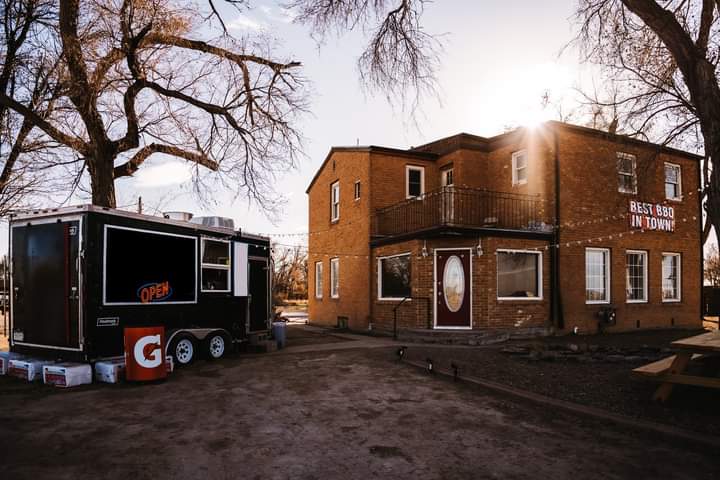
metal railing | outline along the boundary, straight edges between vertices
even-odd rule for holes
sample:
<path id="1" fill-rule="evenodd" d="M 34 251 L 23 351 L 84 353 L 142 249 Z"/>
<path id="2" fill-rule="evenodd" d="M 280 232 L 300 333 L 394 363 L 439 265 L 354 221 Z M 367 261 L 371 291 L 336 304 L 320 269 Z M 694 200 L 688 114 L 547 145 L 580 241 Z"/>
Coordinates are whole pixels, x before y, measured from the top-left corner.
<path id="1" fill-rule="evenodd" d="M 550 228 L 543 213 L 542 201 L 538 195 L 526 195 L 462 187 L 445 187 L 376 211 L 373 220 L 373 236 L 393 236 L 442 226 L 466 228 L 492 228 L 521 230 L 544 231 Z"/>

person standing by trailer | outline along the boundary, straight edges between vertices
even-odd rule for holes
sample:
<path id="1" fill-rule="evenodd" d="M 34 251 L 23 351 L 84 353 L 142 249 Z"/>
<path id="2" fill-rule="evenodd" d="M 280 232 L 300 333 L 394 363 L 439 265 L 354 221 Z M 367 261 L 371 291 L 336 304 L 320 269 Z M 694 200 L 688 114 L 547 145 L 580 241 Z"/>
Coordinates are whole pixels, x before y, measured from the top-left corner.
<path id="1" fill-rule="evenodd" d="M 229 220 L 206 217 L 194 220 L 163 218 L 91 206 L 79 206 L 12 216 L 10 225 L 11 265 L 11 349 L 16 352 L 70 360 L 89 360 L 123 354 L 123 328 L 137 326 L 164 326 L 168 352 L 179 365 L 189 364 L 202 353 L 211 359 L 223 357 L 234 345 L 248 340 L 250 334 L 268 331 L 271 318 L 270 290 L 270 239 L 235 231 Z"/>

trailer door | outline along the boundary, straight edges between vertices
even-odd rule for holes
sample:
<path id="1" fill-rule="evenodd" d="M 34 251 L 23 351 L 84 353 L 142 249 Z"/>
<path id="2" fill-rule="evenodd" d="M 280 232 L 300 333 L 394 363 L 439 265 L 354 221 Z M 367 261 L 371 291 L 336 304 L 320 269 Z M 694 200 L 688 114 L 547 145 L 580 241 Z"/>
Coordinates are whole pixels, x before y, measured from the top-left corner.
<path id="1" fill-rule="evenodd" d="M 270 307 L 270 299 L 268 259 L 259 257 L 249 257 L 249 283 L 250 303 L 249 307 L 250 313 L 250 332 L 255 332 L 269 329 Z"/>
<path id="2" fill-rule="evenodd" d="M 81 230 L 81 219 L 77 217 L 47 219 L 12 226 L 11 243 L 11 282 L 12 344 L 44 347 L 67 350 L 81 350 L 80 273 L 79 257 Z"/>

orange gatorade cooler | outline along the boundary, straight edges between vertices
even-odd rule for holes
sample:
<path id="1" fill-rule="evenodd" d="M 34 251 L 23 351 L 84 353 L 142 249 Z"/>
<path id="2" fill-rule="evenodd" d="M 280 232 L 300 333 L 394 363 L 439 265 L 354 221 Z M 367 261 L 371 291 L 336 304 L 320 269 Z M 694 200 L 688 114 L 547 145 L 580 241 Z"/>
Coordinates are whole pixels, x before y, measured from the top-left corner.
<path id="1" fill-rule="evenodd" d="M 165 340 L 164 327 L 135 327 L 124 329 L 124 349 L 126 365 L 125 375 L 127 381 L 151 381 L 166 378 L 167 374 L 167 368 L 165 362 Z"/>

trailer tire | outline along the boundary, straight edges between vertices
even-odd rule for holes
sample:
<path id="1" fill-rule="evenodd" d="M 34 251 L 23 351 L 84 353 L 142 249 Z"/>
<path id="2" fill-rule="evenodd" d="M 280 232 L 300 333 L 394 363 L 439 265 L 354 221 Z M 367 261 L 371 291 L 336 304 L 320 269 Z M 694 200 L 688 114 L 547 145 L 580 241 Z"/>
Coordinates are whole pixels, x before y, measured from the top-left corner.
<path id="1" fill-rule="evenodd" d="M 215 331 L 206 336 L 203 342 L 203 350 L 209 360 L 218 360 L 226 355 L 231 345 L 231 341 L 229 337 L 225 332 L 219 331 Z"/>
<path id="2" fill-rule="evenodd" d="M 185 366 L 191 364 L 197 356 L 197 341 L 193 335 L 186 333 L 178 333 L 173 339 L 170 345 L 170 353 L 178 366 Z"/>

